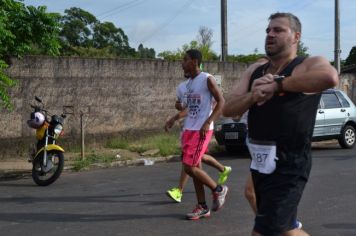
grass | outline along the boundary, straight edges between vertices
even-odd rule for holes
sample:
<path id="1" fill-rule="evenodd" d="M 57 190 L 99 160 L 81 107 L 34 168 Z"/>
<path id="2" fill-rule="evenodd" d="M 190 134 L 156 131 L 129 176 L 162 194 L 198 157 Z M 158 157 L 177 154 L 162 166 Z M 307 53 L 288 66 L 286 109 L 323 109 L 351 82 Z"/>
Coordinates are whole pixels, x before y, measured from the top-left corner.
<path id="1" fill-rule="evenodd" d="M 77 144 L 72 144 L 74 145 L 69 145 L 65 150 L 68 152 L 76 153 L 80 153 L 81 151 L 81 146 Z"/>
<path id="2" fill-rule="evenodd" d="M 106 147 L 117 149 L 117 148 L 131 150 L 129 151 L 142 153 L 149 150 L 158 149 L 159 151 L 157 155 L 164 156 L 175 154 L 180 154 L 180 145 L 179 136 L 175 133 L 164 133 L 137 139 L 119 138 L 112 139 L 107 143 Z"/>
<path id="3" fill-rule="evenodd" d="M 159 150 L 154 156 L 160 156 L 179 155 L 181 152 L 181 146 L 178 132 L 173 132 L 169 133 L 162 133 L 143 137 L 139 138 L 130 137 L 112 138 L 106 143 L 105 148 L 116 149 L 123 149 L 128 150 L 132 152 L 138 153 L 142 153 L 149 150 Z M 84 169 L 88 169 L 93 163 L 101 164 L 104 166 L 109 166 L 109 164 L 116 160 L 116 156 L 112 154 L 95 153 L 93 148 L 83 161 L 79 156 L 73 161 L 73 170 L 79 171 Z M 209 147 L 209 153 L 221 152 L 224 148 L 213 142 Z M 78 149 L 75 145 L 71 150 L 78 150 Z M 127 159 L 132 159 L 128 157 Z"/>
<path id="4" fill-rule="evenodd" d="M 94 153 L 89 154 L 91 155 L 85 156 L 87 157 L 83 160 L 82 161 L 81 157 L 78 157 L 74 160 L 73 167 L 74 170 L 77 171 L 87 168 L 92 164 L 95 163 L 109 164 L 117 159 L 116 158 L 116 157 L 112 155 L 98 155 Z"/>
<path id="5" fill-rule="evenodd" d="M 128 138 L 116 138 L 109 140 L 107 144 L 106 143 L 106 147 L 114 149 L 128 149 L 130 144 L 130 142 Z"/>

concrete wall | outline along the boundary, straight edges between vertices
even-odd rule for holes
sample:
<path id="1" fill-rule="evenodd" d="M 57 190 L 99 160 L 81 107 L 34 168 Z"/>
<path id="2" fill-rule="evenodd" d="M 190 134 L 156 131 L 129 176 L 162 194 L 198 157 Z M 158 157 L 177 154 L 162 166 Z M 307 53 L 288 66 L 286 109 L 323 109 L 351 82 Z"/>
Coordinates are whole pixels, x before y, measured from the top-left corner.
<path id="1" fill-rule="evenodd" d="M 62 112 L 64 106 L 73 107 L 74 114 L 67 117 L 65 128 L 67 133 L 74 137 L 80 134 L 80 112 L 84 112 L 84 118 L 87 134 L 99 134 L 124 133 L 132 130 L 161 129 L 167 117 L 174 114 L 175 91 L 176 86 L 184 79 L 180 62 L 170 62 L 159 60 L 134 60 L 112 59 L 99 59 L 36 57 L 26 57 L 20 60 L 15 59 L 7 72 L 10 77 L 15 78 L 19 85 L 11 90 L 11 96 L 16 108 L 12 112 L 0 111 L 0 139 L 29 137 L 33 135 L 33 130 L 27 127 L 26 122 L 31 111 L 30 104 L 35 102 L 34 97 L 36 95 L 42 98 L 51 112 L 58 114 Z M 222 88 L 230 88 L 234 81 L 238 80 L 246 66 L 236 63 L 206 62 L 203 68 L 213 74 L 219 74 L 223 76 Z"/>
<path id="2" fill-rule="evenodd" d="M 176 112 L 174 108 L 176 86 L 184 79 L 180 62 L 170 62 L 159 60 L 139 60 L 107 59 L 34 57 L 29 56 L 22 59 L 14 59 L 12 65 L 7 71 L 9 76 L 16 79 L 19 85 L 9 91 L 16 109 L 12 112 L 0 110 L 0 136 L 1 158 L 15 155 L 20 156 L 27 152 L 27 147 L 33 138 L 34 130 L 27 127 L 26 122 L 31 111 L 30 104 L 35 102 L 34 97 L 36 95 L 42 98 L 51 112 L 58 114 L 62 112 L 65 105 L 68 111 L 74 111 L 72 115 L 67 116 L 65 127 L 67 142 L 78 142 L 80 133 L 80 112 L 84 113 L 86 137 L 96 138 L 99 142 L 105 137 L 110 137 L 114 135 L 123 135 L 151 130 L 162 129 L 164 123 L 168 117 Z M 217 74 L 223 76 L 222 87 L 224 92 L 229 91 L 235 81 L 239 80 L 243 72 L 246 68 L 245 64 L 234 63 L 206 62 L 204 66 L 205 70 L 213 74 Z M 346 74 L 341 76 L 342 80 L 339 87 L 344 90 L 355 100 L 356 96 L 352 89 L 356 75 Z"/>
<path id="3" fill-rule="evenodd" d="M 347 94 L 353 101 L 356 105 L 356 74 L 352 73 L 345 73 L 340 76 L 340 81 L 338 87 L 341 91 L 342 90 L 347 93 Z"/>

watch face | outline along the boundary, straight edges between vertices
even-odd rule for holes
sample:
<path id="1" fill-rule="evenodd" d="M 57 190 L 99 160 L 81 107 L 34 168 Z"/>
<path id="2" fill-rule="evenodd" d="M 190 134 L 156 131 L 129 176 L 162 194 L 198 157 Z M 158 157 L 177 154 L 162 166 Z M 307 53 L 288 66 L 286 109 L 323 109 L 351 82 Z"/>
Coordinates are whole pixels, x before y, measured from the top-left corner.
<path id="1" fill-rule="evenodd" d="M 278 84 L 279 83 L 286 77 L 282 76 L 276 75 L 278 76 L 274 76 L 274 82 L 275 80 Z"/>

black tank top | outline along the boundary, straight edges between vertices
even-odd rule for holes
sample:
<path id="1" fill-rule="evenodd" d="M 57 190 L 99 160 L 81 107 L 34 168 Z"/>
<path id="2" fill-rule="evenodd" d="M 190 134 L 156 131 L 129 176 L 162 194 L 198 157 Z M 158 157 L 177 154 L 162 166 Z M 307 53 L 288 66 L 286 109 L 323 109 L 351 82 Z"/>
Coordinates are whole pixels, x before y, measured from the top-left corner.
<path id="1" fill-rule="evenodd" d="M 303 176 L 308 178 L 311 166 L 311 140 L 314 127 L 316 114 L 321 94 L 306 95 L 302 93 L 286 92 L 281 96 L 277 94 L 264 104 L 260 106 L 254 105 L 249 109 L 248 122 L 248 130 L 250 139 L 265 141 L 275 141 L 277 145 L 277 155 L 278 159 L 276 172 L 287 174 L 294 174 Z M 287 77 L 291 75 L 293 70 L 298 64 L 302 63 L 305 58 L 301 57 L 297 57 L 278 75 L 283 75 Z M 264 72 L 268 65 L 268 63 L 257 68 L 253 73 L 250 80 L 249 89 L 250 91 L 253 80 L 262 77 Z"/>

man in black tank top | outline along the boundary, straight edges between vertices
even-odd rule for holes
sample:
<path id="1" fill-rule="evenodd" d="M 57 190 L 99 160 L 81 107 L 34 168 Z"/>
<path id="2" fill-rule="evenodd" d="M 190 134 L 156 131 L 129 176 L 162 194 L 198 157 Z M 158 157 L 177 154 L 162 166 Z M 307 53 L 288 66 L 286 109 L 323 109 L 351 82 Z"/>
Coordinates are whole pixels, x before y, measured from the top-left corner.
<path id="1" fill-rule="evenodd" d="M 297 17 L 289 13 L 274 13 L 269 18 L 269 24 L 266 30 L 265 50 L 270 62 L 264 63 L 256 63 L 250 66 L 244 73 L 241 79 L 229 94 L 223 109 L 224 116 L 229 117 L 240 116 L 249 109 L 248 122 L 249 137 L 247 143 L 252 158 L 250 167 L 256 195 L 257 211 L 252 235 L 309 235 L 302 230 L 295 228 L 297 209 L 300 200 L 311 169 L 311 140 L 317 108 L 320 98 L 320 91 L 336 86 L 338 82 L 338 75 L 336 71 L 325 58 L 318 56 L 306 58 L 297 57 L 297 49 L 301 34 L 301 24 Z"/>

